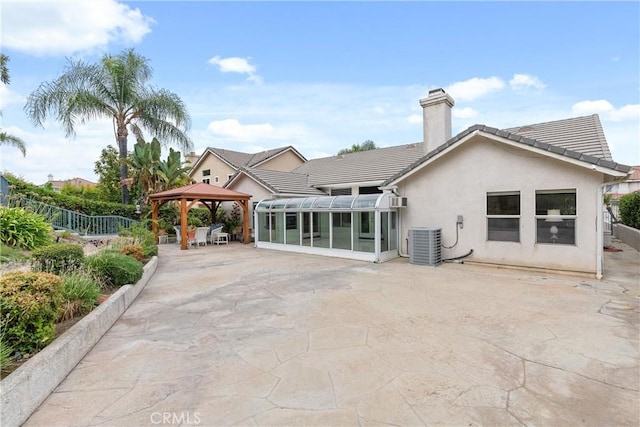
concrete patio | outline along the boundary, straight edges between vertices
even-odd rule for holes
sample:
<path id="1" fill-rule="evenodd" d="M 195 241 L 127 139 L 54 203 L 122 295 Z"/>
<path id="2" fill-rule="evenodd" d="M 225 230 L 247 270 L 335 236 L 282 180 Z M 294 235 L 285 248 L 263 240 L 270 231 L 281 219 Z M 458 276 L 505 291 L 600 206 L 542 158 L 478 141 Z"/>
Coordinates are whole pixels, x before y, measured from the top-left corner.
<path id="1" fill-rule="evenodd" d="M 176 244 L 161 245 L 158 270 L 138 299 L 26 423 L 30 426 L 106 425 L 111 426 L 174 425 L 334 425 L 638 425 L 640 417 L 639 368 L 638 252 L 619 242 L 624 251 L 607 255 L 607 278 L 603 280 L 447 263 L 437 268 L 411 265 L 404 259 L 378 264 L 261 250 L 238 244 L 181 251 Z M 610 271 L 618 262 L 625 270 Z"/>

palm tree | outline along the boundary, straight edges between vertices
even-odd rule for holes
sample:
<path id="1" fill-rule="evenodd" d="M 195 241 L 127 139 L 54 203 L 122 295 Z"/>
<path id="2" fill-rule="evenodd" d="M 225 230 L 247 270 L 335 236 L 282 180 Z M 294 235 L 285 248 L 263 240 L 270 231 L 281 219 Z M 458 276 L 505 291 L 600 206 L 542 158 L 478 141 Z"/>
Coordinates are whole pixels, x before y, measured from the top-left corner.
<path id="1" fill-rule="evenodd" d="M 24 156 L 26 156 L 26 148 L 25 143 L 21 138 L 5 133 L 0 130 L 0 145 L 11 145 L 19 149 Z M 0 53 L 0 82 L 6 85 L 10 83 L 10 77 L 7 65 L 7 63 L 9 60 L 8 56 Z M 0 114 L 1 117 L 1 111 Z"/>
<path id="2" fill-rule="evenodd" d="M 139 139 L 143 139 L 143 129 L 153 134 L 164 143 L 171 142 L 177 143 L 182 150 L 191 151 L 192 143 L 185 133 L 191 124 L 185 104 L 177 95 L 164 89 L 155 89 L 147 85 L 153 73 L 146 58 L 129 49 L 115 56 L 107 54 L 96 64 L 87 64 L 81 61 L 70 62 L 63 74 L 53 81 L 43 83 L 29 95 L 25 108 L 26 113 L 36 126 L 41 126 L 49 114 L 55 117 L 60 123 L 68 136 L 74 136 L 77 123 L 83 124 L 87 121 L 102 118 L 112 119 L 120 159 L 126 159 L 128 152 L 128 136 L 130 131 Z M 128 168 L 126 162 L 122 162 L 120 166 L 122 201 L 125 205 L 129 203 L 128 179 Z"/>

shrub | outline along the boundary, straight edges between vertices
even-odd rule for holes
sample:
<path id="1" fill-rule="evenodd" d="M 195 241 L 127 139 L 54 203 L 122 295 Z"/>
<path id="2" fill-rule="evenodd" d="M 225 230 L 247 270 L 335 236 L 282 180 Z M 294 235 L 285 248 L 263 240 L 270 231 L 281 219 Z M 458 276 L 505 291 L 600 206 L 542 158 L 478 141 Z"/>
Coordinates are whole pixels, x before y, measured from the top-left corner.
<path id="1" fill-rule="evenodd" d="M 63 300 L 62 311 L 59 320 L 68 320 L 78 315 L 86 314 L 91 311 L 96 304 L 98 298 L 101 294 L 101 288 L 92 277 L 80 271 L 76 271 L 62 276 L 64 287 L 62 294 Z"/>
<path id="2" fill-rule="evenodd" d="M 633 228 L 640 229 L 640 191 L 622 196 L 619 201 L 619 205 L 620 219 L 622 223 Z"/>
<path id="3" fill-rule="evenodd" d="M 133 244 L 131 245 L 127 245 L 123 247 L 120 249 L 120 253 L 131 257 L 141 262 L 142 262 L 145 257 L 144 255 L 142 246 L 137 244 Z"/>
<path id="4" fill-rule="evenodd" d="M 134 284 L 142 277 L 143 271 L 143 267 L 142 263 L 116 250 L 104 250 L 85 258 L 85 265 L 90 273 L 107 286 L 121 286 L 127 284 Z"/>
<path id="5" fill-rule="evenodd" d="M 13 357 L 14 351 L 12 347 L 8 344 L 4 338 L 0 334 L 0 372 L 4 373 L 6 369 L 7 370 L 12 366 L 13 362 Z"/>
<path id="6" fill-rule="evenodd" d="M 63 282 L 61 278 L 53 274 L 41 272 L 10 272 L 0 278 L 0 311 L 2 315 L 0 322 L 0 328 L 3 334 L 3 340 L 14 349 L 23 353 L 30 353 L 42 348 L 55 338 L 56 333 L 55 326 L 62 302 Z"/>
<path id="7" fill-rule="evenodd" d="M 30 250 L 44 246 L 52 242 L 52 226 L 46 222 L 43 216 L 28 211 L 23 208 L 11 208 L 0 206 L 0 241 L 9 246 L 19 247 Z"/>
<path id="8" fill-rule="evenodd" d="M 44 271 L 59 275 L 62 273 L 77 269 L 83 265 L 84 255 L 83 249 L 80 245 L 69 243 L 62 243 L 58 244 L 54 244 L 32 251 L 32 268 L 37 271 Z"/>

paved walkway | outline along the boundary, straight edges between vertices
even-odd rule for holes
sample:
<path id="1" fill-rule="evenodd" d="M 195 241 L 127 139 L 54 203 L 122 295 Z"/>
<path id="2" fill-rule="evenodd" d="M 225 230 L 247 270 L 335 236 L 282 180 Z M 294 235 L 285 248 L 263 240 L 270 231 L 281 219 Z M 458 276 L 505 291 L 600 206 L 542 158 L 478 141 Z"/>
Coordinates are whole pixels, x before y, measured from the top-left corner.
<path id="1" fill-rule="evenodd" d="M 26 426 L 81 425 L 135 426 L 150 425 L 363 425 L 638 425 L 640 417 L 639 368 L 638 252 L 620 244 L 626 251 L 615 254 L 628 270 L 604 281 L 448 263 L 437 268 L 411 265 L 404 259 L 378 264 L 261 250 L 238 244 L 223 246 L 181 251 L 174 245 L 161 245 L 159 270 L 139 298 L 29 420 Z"/>

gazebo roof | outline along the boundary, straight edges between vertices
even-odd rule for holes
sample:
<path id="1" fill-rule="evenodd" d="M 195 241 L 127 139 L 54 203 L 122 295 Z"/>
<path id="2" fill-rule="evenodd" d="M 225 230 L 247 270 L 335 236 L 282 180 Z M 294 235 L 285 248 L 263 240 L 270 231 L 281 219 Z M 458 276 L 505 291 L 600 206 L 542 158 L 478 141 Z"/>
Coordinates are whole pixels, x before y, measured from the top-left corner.
<path id="1" fill-rule="evenodd" d="M 195 199 L 232 201 L 237 200 L 248 200 L 252 197 L 247 194 L 234 191 L 213 185 L 204 183 L 197 183 L 160 192 L 150 195 L 150 199 L 155 200 L 171 200 L 182 199 L 193 200 Z"/>

